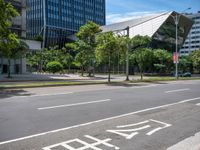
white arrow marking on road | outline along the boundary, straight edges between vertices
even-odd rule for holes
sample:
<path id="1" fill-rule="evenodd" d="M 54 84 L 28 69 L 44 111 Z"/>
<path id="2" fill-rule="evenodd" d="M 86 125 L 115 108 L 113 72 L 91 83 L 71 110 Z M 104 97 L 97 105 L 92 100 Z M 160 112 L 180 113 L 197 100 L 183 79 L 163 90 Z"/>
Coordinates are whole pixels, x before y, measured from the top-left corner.
<path id="1" fill-rule="evenodd" d="M 165 93 L 170 93 L 179 92 L 191 90 L 188 88 L 186 89 L 181 89 L 168 91 L 165 91 Z"/>
<path id="2" fill-rule="evenodd" d="M 159 121 L 151 119 L 149 120 L 151 121 L 162 124 L 165 126 L 163 127 L 159 127 L 147 133 L 146 135 L 151 135 L 158 131 L 169 127 L 173 125 L 169 124 Z"/>
<path id="3" fill-rule="evenodd" d="M 160 130 L 167 128 L 173 125 L 169 124 L 159 121 L 151 119 L 149 120 L 148 120 L 134 124 L 125 125 L 121 126 L 117 126 L 117 129 L 113 130 L 107 130 L 107 132 L 109 132 L 117 134 L 122 136 L 126 138 L 127 139 L 131 139 L 135 136 L 139 134 L 140 133 L 135 131 L 139 131 L 152 127 L 149 125 L 145 125 L 143 124 L 146 124 L 152 122 L 156 123 L 161 125 L 161 127 L 156 128 L 145 134 L 149 136 L 159 131 Z M 139 126 L 137 125 L 143 125 L 145 126 L 143 126 L 138 128 L 134 128 L 135 126 Z M 122 128 L 126 128 L 129 127 L 129 129 L 120 129 Z"/>
<path id="4" fill-rule="evenodd" d="M 139 133 L 135 131 L 138 131 L 142 130 L 152 127 L 149 125 L 145 125 L 147 126 L 140 127 L 140 128 L 128 129 L 112 130 L 107 130 L 107 132 L 114 133 L 122 136 L 126 138 L 127 139 L 131 139 L 135 136 L 139 134 Z M 133 132 L 129 134 L 124 133 L 125 132 Z"/>
<path id="5" fill-rule="evenodd" d="M 40 110 L 44 110 L 53 109 L 67 107 L 77 106 L 82 105 L 91 104 L 104 102 L 111 101 L 111 99 L 107 99 L 103 100 L 93 101 L 78 103 L 72 104 L 60 105 L 47 107 L 39 108 L 36 109 Z"/>

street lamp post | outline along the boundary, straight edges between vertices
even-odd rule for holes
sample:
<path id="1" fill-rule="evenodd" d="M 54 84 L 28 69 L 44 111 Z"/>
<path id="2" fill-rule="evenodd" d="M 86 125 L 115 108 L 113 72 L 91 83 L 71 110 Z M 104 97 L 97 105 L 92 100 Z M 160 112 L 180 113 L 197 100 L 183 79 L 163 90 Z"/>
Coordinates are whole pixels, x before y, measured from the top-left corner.
<path id="1" fill-rule="evenodd" d="M 175 64 L 176 68 L 176 73 L 175 76 L 177 80 L 178 78 L 178 57 L 179 59 L 178 52 L 178 26 L 180 17 L 178 17 L 177 13 L 175 18 L 176 32 L 176 61 L 175 59 L 176 66 Z"/>
<path id="2" fill-rule="evenodd" d="M 175 76 L 177 80 L 179 78 L 178 71 L 178 63 L 179 59 L 178 48 L 178 27 L 180 19 L 181 14 L 180 16 L 180 14 L 176 14 L 176 16 L 172 16 L 174 20 L 176 27 L 176 53 L 175 58 L 176 56 L 175 61 Z M 187 9 L 182 12 L 184 12 L 191 9 L 192 8 L 187 8 Z"/>
<path id="3" fill-rule="evenodd" d="M 129 52 L 130 46 L 129 42 L 128 42 L 126 54 L 126 81 L 129 81 Z M 127 32 L 127 36 L 129 39 L 130 31 L 130 27 L 129 26 L 126 28 Z"/>

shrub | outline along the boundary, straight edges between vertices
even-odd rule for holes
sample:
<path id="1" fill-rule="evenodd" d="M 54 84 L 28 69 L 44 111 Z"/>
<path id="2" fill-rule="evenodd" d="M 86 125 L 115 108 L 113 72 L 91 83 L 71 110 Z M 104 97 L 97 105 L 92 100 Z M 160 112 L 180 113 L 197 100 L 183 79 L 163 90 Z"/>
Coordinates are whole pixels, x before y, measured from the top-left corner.
<path id="1" fill-rule="evenodd" d="M 63 66 L 60 62 L 54 61 L 52 62 L 47 63 L 46 69 L 50 72 L 53 73 L 59 72 L 63 70 Z"/>

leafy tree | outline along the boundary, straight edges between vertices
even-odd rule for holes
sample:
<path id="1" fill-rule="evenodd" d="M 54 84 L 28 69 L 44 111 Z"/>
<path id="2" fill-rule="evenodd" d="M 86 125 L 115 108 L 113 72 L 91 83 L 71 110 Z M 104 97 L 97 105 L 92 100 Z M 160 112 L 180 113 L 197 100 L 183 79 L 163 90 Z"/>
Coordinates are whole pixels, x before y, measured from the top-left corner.
<path id="1" fill-rule="evenodd" d="M 167 72 L 169 73 L 173 67 L 173 64 L 172 53 L 168 52 L 167 50 L 159 49 L 155 49 L 154 51 L 153 49 L 154 55 L 154 66 L 159 73 L 167 73 Z"/>
<path id="2" fill-rule="evenodd" d="M 5 3 L 4 0 L 0 0 L 0 15 L 1 13 L 0 18 L 0 38 L 2 42 L 4 39 L 8 39 L 10 37 L 8 36 L 12 36 L 9 34 L 12 34 L 10 30 L 9 31 L 9 27 L 13 26 L 12 25 L 12 19 L 20 14 L 16 11 L 16 9 L 10 4 L 12 3 Z"/>
<path id="3" fill-rule="evenodd" d="M 98 44 L 96 51 L 96 58 L 98 63 L 104 63 L 108 64 L 108 81 L 110 84 L 111 78 L 111 64 L 112 64 L 117 52 L 115 51 L 119 48 L 119 44 L 117 38 L 112 32 L 107 32 L 109 33 L 103 33 L 97 36 L 97 40 Z"/>
<path id="4" fill-rule="evenodd" d="M 129 43 L 130 48 L 129 48 L 130 50 L 129 55 L 130 67 L 132 66 L 134 70 L 134 66 L 138 65 L 137 60 L 136 62 L 136 57 L 135 52 L 139 49 L 141 49 L 149 47 L 151 42 L 151 38 L 147 36 L 143 36 L 138 35 L 134 36 L 134 37 L 130 39 L 128 38 L 126 42 L 127 42 L 128 45 Z"/>
<path id="5" fill-rule="evenodd" d="M 64 48 L 62 50 L 64 54 L 63 55 L 63 60 L 62 61 L 63 65 L 67 67 L 68 69 L 68 73 L 70 73 L 71 67 L 74 61 L 74 57 L 72 56 L 72 52 L 74 52 L 73 48 L 72 50 L 71 47 L 66 44 Z"/>
<path id="6" fill-rule="evenodd" d="M 145 69 L 146 69 L 150 66 L 152 66 L 153 58 L 153 51 L 151 49 L 147 48 L 143 48 L 141 49 L 137 49 L 134 54 L 134 57 L 135 61 L 138 65 L 140 71 L 141 79 L 142 81 L 143 79 L 143 77 Z"/>
<path id="7" fill-rule="evenodd" d="M 0 0 L 0 51 L 1 55 L 2 55 L 8 59 L 8 77 L 10 77 L 10 59 L 16 54 L 13 54 L 13 49 L 17 47 L 20 43 L 18 39 L 17 40 L 17 35 L 11 32 L 12 31 L 8 28 L 12 26 L 12 19 L 17 16 L 19 15 L 19 14 L 10 3 L 5 3 L 4 0 Z"/>
<path id="8" fill-rule="evenodd" d="M 54 73 L 59 72 L 63 70 L 63 66 L 60 62 L 55 61 L 47 63 L 47 66 L 46 67 L 49 72 Z"/>
<path id="9" fill-rule="evenodd" d="M 81 68 L 81 76 L 85 75 L 84 74 L 84 70 L 88 65 L 88 59 L 89 53 L 87 56 L 87 54 L 89 47 L 86 43 L 81 40 L 79 40 L 73 43 L 67 43 L 65 46 L 72 49 L 76 52 L 76 54 L 74 63 L 76 66 Z"/>
<path id="10" fill-rule="evenodd" d="M 38 72 L 39 71 L 43 71 L 42 70 L 46 71 L 46 67 L 49 62 L 51 62 L 56 61 L 60 63 L 64 66 L 68 65 L 69 69 L 73 61 L 73 57 L 69 54 L 65 48 L 61 49 L 60 49 L 56 46 L 53 47 L 51 47 L 48 49 L 46 48 L 40 51 L 36 51 L 35 53 L 31 54 L 29 54 L 27 60 L 28 58 L 28 63 L 30 66 L 31 67 L 37 67 Z"/>
<path id="11" fill-rule="evenodd" d="M 200 49 L 198 50 L 197 50 L 193 52 L 191 58 L 192 56 L 193 64 L 194 68 L 200 73 Z"/>
<path id="12" fill-rule="evenodd" d="M 130 38 L 129 44 L 130 43 L 131 50 L 133 51 L 139 48 L 143 48 L 150 47 L 151 39 L 149 36 L 145 36 L 138 35 L 134 36 L 131 40 Z"/>
<path id="13" fill-rule="evenodd" d="M 91 76 L 91 70 L 88 68 L 94 67 L 95 55 L 96 44 L 96 40 L 95 38 L 97 34 L 101 32 L 100 26 L 91 21 L 88 21 L 86 24 L 81 27 L 79 32 L 76 35 L 78 39 L 77 43 L 75 44 L 76 49 L 78 49 L 77 52 L 81 54 L 77 54 L 77 56 L 76 60 L 78 64 L 80 64 L 84 62 L 84 67 L 88 69 L 89 76 Z M 81 64 L 82 70 L 83 72 L 83 67 Z"/>
<path id="14" fill-rule="evenodd" d="M 186 71 L 193 72 L 193 64 L 191 56 L 181 56 L 179 60 L 179 67 L 182 72 L 188 72 Z"/>

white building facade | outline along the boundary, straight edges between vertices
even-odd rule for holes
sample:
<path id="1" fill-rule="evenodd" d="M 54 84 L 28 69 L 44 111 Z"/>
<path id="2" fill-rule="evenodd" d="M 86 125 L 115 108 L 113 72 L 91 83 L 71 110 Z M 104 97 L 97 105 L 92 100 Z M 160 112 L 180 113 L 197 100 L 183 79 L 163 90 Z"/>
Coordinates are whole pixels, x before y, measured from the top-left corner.
<path id="1" fill-rule="evenodd" d="M 200 49 L 200 10 L 198 13 L 192 14 L 186 14 L 187 17 L 191 18 L 194 22 L 194 23 L 191 30 L 190 29 L 190 33 L 189 33 L 187 38 L 183 46 L 180 51 L 181 55 L 188 55 L 192 53 L 194 51 Z"/>

